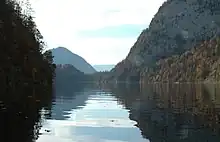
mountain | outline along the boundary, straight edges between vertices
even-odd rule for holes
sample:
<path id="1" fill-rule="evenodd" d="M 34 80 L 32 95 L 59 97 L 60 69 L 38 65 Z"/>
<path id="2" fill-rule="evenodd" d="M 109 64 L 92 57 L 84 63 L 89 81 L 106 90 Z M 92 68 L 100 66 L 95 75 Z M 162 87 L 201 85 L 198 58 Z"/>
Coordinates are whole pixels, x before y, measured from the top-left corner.
<path id="1" fill-rule="evenodd" d="M 193 47 L 191 50 L 187 51 L 180 55 L 174 55 L 168 58 L 159 60 L 153 70 L 151 69 L 153 68 L 145 68 L 145 72 L 142 72 L 140 77 L 142 82 L 185 82 L 212 81 L 212 82 L 220 80 L 220 42 L 220 38 L 216 38 L 204 42 L 200 45 Z"/>
<path id="2" fill-rule="evenodd" d="M 102 71 L 109 71 L 114 68 L 115 65 L 93 65 L 93 66 L 96 70 L 97 71 L 101 72 Z"/>
<path id="3" fill-rule="evenodd" d="M 63 47 L 59 47 L 57 48 L 51 49 L 52 53 L 52 54 L 54 57 L 54 63 L 57 64 L 70 64 L 72 65 L 77 69 L 86 74 L 91 74 L 96 72 L 96 70 L 84 59 L 78 55 L 73 53 L 67 49 Z"/>
<path id="4" fill-rule="evenodd" d="M 175 55 L 180 56 L 186 52 L 197 46 L 200 47 L 199 44 L 201 44 L 205 41 L 210 41 L 208 40 L 214 39 L 220 35 L 220 1 L 218 0 L 167 0 L 159 9 L 152 20 L 148 28 L 144 29 L 140 35 L 137 39 L 126 58 L 124 60 L 117 64 L 115 68 L 111 70 L 112 74 L 111 79 L 119 81 L 139 81 L 141 78 L 141 74 L 148 74 L 150 69 L 152 74 L 157 67 L 157 62 L 160 60 L 164 60 Z"/>

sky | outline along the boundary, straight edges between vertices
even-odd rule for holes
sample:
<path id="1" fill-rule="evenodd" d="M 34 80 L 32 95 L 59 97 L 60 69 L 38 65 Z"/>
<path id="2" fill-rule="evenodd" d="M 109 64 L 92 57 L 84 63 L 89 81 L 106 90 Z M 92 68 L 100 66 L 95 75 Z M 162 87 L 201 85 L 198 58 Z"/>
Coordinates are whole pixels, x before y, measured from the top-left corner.
<path id="1" fill-rule="evenodd" d="M 79 55 L 85 59 L 89 63 L 93 65 L 102 64 L 116 64 L 125 58 L 129 52 L 132 46 L 143 29 L 147 28 L 151 20 L 165 0 L 30 0 L 32 9 L 34 10 L 33 16 L 38 28 L 43 36 L 45 41 L 47 44 L 49 49 L 55 48 L 59 46 L 65 47 L 74 53 Z"/>

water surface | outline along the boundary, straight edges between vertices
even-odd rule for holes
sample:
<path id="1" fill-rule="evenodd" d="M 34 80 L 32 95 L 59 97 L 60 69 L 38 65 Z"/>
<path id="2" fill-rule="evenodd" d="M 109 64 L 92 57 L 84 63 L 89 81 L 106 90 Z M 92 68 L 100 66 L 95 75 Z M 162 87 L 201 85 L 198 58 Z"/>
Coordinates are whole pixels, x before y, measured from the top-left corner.
<path id="1" fill-rule="evenodd" d="M 58 95 L 54 100 L 51 112 L 51 117 L 44 119 L 43 126 L 40 132 L 41 134 L 37 142 L 46 142 L 50 141 L 57 142 L 121 142 L 148 142 L 148 140 L 142 137 L 140 130 L 134 125 L 137 123 L 129 118 L 129 110 L 124 107 L 111 92 L 100 90 L 92 90 L 87 91 L 77 92 L 72 95 L 69 94 L 65 96 Z"/>
<path id="2" fill-rule="evenodd" d="M 46 108 L 41 111 L 42 116 L 41 121 L 42 126 L 39 131 L 39 137 L 36 142 L 49 142 L 47 141 L 59 142 L 142 142 L 220 142 L 220 85 L 212 84 L 148 84 L 143 86 L 137 85 L 123 85 L 111 86 L 107 86 L 99 88 L 95 87 L 84 87 L 83 89 L 75 91 L 67 90 L 57 90 L 56 97 L 53 99 L 51 108 Z"/>

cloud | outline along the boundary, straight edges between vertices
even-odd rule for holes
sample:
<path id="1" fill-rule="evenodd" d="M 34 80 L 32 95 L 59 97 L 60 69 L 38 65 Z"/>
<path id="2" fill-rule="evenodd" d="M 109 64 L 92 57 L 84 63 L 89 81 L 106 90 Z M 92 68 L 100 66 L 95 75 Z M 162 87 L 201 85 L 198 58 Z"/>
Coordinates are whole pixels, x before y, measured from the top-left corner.
<path id="1" fill-rule="evenodd" d="M 36 12 L 36 19 L 39 24 L 47 22 L 49 17 L 50 23 L 53 22 L 61 26 L 72 25 L 72 29 L 83 30 L 99 29 L 105 27 L 111 26 L 115 26 L 127 24 L 148 24 L 153 16 L 157 11 L 160 6 L 164 0 L 156 0 L 152 1 L 148 0 L 94 0 L 61 0 L 36 0 L 32 4 Z"/>
<path id="2" fill-rule="evenodd" d="M 121 59 L 125 58 L 125 57 L 141 31 L 148 26 L 152 18 L 164 0 L 90 0 L 31 0 L 32 6 L 35 12 L 35 20 L 39 29 L 44 37 L 45 40 L 48 44 L 49 48 L 54 48 L 58 46 L 65 46 L 75 53 L 77 53 L 87 59 L 90 63 L 97 64 L 105 62 L 117 63 Z M 98 56 L 96 50 L 100 50 Z M 125 27 L 129 25 L 131 27 Z"/>

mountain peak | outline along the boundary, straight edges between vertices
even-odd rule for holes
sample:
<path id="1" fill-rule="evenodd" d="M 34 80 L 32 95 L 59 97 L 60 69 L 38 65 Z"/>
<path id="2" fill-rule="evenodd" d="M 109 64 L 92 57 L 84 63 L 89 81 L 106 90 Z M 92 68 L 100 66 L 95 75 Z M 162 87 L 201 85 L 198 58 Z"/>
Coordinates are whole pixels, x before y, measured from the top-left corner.
<path id="1" fill-rule="evenodd" d="M 96 72 L 96 71 L 85 59 L 80 56 L 76 54 L 71 52 L 71 51 L 64 47 L 56 47 L 58 48 L 51 49 L 52 54 L 54 57 L 54 63 L 57 64 L 68 64 L 72 65 L 77 69 L 86 74 L 91 74 Z"/>
<path id="2" fill-rule="evenodd" d="M 65 50 L 72 52 L 70 50 L 64 47 L 60 46 L 56 48 L 53 49 L 62 50 L 62 49 Z"/>

